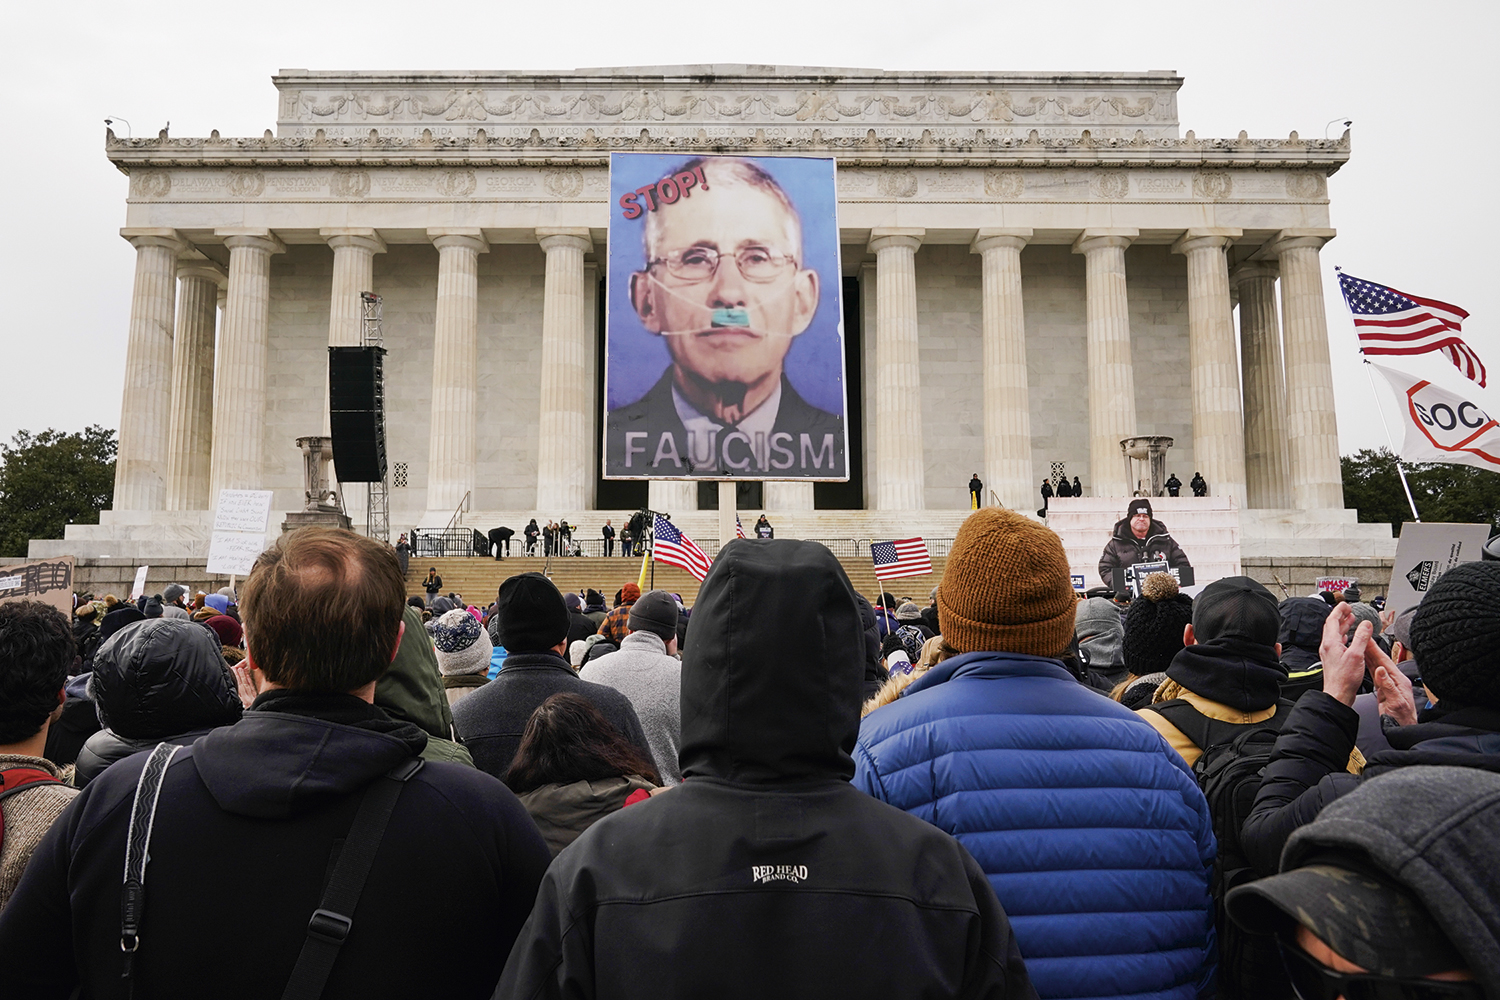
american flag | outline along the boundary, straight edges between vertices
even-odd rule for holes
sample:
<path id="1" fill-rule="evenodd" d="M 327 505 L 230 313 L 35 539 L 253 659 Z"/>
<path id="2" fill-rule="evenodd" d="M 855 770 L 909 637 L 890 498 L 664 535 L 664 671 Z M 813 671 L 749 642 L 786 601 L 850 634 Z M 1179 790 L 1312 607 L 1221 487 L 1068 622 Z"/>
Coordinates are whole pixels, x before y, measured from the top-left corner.
<path id="1" fill-rule="evenodd" d="M 1342 292 L 1353 316 L 1361 351 L 1367 355 L 1412 355 L 1441 350 L 1463 374 L 1483 387 L 1487 384 L 1485 367 L 1475 352 L 1458 335 L 1462 321 L 1470 315 L 1458 306 L 1401 292 L 1393 288 L 1341 273 L 1339 279 Z"/>
<path id="2" fill-rule="evenodd" d="M 900 540 L 876 542 L 870 546 L 876 577 L 882 580 L 930 574 L 932 570 L 931 560 L 924 540 L 920 537 Z"/>
<path id="3" fill-rule="evenodd" d="M 654 515 L 654 560 L 683 568 L 700 583 L 705 579 L 713 561 L 688 537 L 669 521 L 659 515 Z"/>
<path id="4" fill-rule="evenodd" d="M 737 513 L 736 518 L 736 538 L 745 539 L 746 535 L 739 517 Z"/>

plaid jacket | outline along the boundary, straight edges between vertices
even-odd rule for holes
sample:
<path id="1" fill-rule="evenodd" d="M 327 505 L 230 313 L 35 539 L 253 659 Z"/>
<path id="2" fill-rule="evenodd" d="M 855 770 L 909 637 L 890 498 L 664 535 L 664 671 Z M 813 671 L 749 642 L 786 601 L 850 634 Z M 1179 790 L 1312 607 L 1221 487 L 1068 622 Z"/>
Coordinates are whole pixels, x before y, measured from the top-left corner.
<path id="1" fill-rule="evenodd" d="M 628 620 L 632 605 L 623 604 L 609 611 L 598 631 L 611 642 L 618 646 L 629 631 Z"/>

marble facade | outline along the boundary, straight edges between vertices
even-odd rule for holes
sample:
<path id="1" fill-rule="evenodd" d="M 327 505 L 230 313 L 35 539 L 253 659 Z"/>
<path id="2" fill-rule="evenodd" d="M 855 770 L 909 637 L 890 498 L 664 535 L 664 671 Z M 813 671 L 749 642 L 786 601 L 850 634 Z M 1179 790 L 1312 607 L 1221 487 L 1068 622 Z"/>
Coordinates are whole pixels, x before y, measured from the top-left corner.
<path id="1" fill-rule="evenodd" d="M 66 542 L 33 542 L 33 554 L 132 555 L 197 545 L 219 488 L 274 489 L 274 511 L 301 507 L 300 437 L 326 428 L 326 347 L 358 342 L 358 292 L 372 290 L 384 297 L 385 374 L 392 527 L 445 524 L 465 496 L 474 515 L 577 517 L 597 507 L 599 406 L 596 325 L 607 242 L 608 153 L 618 150 L 836 156 L 844 276 L 858 279 L 862 485 L 865 509 L 884 514 L 964 509 L 975 469 L 1002 505 L 1035 509 L 1037 483 L 1060 461 L 1092 496 L 1128 494 L 1120 438 L 1159 433 L 1176 438 L 1167 464 L 1185 482 L 1196 469 L 1240 507 L 1280 512 L 1254 523 L 1291 523 L 1293 511 L 1331 511 L 1320 523 L 1352 523 L 1344 514 L 1318 249 L 1332 237 L 1326 179 L 1350 157 L 1349 139 L 1202 139 L 1179 130 L 1176 74 L 935 74 L 754 66 L 684 66 L 522 74 L 280 72 L 277 126 L 260 137 L 107 137 L 106 156 L 131 179 L 123 235 L 137 248 L 137 275 L 130 317 L 115 505 L 99 526 L 71 526 Z M 812 512 L 812 484 L 766 484 L 767 509 Z M 651 497 L 678 510 L 696 505 L 692 486 L 652 484 Z"/>

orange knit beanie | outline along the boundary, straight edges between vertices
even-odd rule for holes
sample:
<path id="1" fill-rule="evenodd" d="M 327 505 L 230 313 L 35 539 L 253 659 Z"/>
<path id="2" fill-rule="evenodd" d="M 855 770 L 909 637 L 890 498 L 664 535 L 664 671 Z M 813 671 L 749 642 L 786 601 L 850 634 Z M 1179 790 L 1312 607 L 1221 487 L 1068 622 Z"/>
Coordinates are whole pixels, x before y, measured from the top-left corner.
<path id="1" fill-rule="evenodd" d="M 1000 651 L 1048 657 L 1058 656 L 1066 650 L 1073 635 L 1077 599 L 1071 585 L 1069 566 L 1061 540 L 1055 532 L 1014 512 L 998 508 L 984 508 L 969 516 L 960 527 L 950 552 L 937 597 L 940 631 L 947 644 L 959 652 Z"/>

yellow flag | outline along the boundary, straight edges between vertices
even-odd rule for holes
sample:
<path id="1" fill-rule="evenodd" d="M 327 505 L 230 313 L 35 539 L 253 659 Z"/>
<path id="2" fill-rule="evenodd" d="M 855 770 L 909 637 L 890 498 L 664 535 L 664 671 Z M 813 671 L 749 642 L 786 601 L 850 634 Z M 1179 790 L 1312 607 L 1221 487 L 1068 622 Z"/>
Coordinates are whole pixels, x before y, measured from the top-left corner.
<path id="1" fill-rule="evenodd" d="M 641 568 L 638 581 L 638 587 L 644 593 L 646 589 L 649 565 L 651 557 L 651 551 L 649 547 L 643 555 Z"/>

